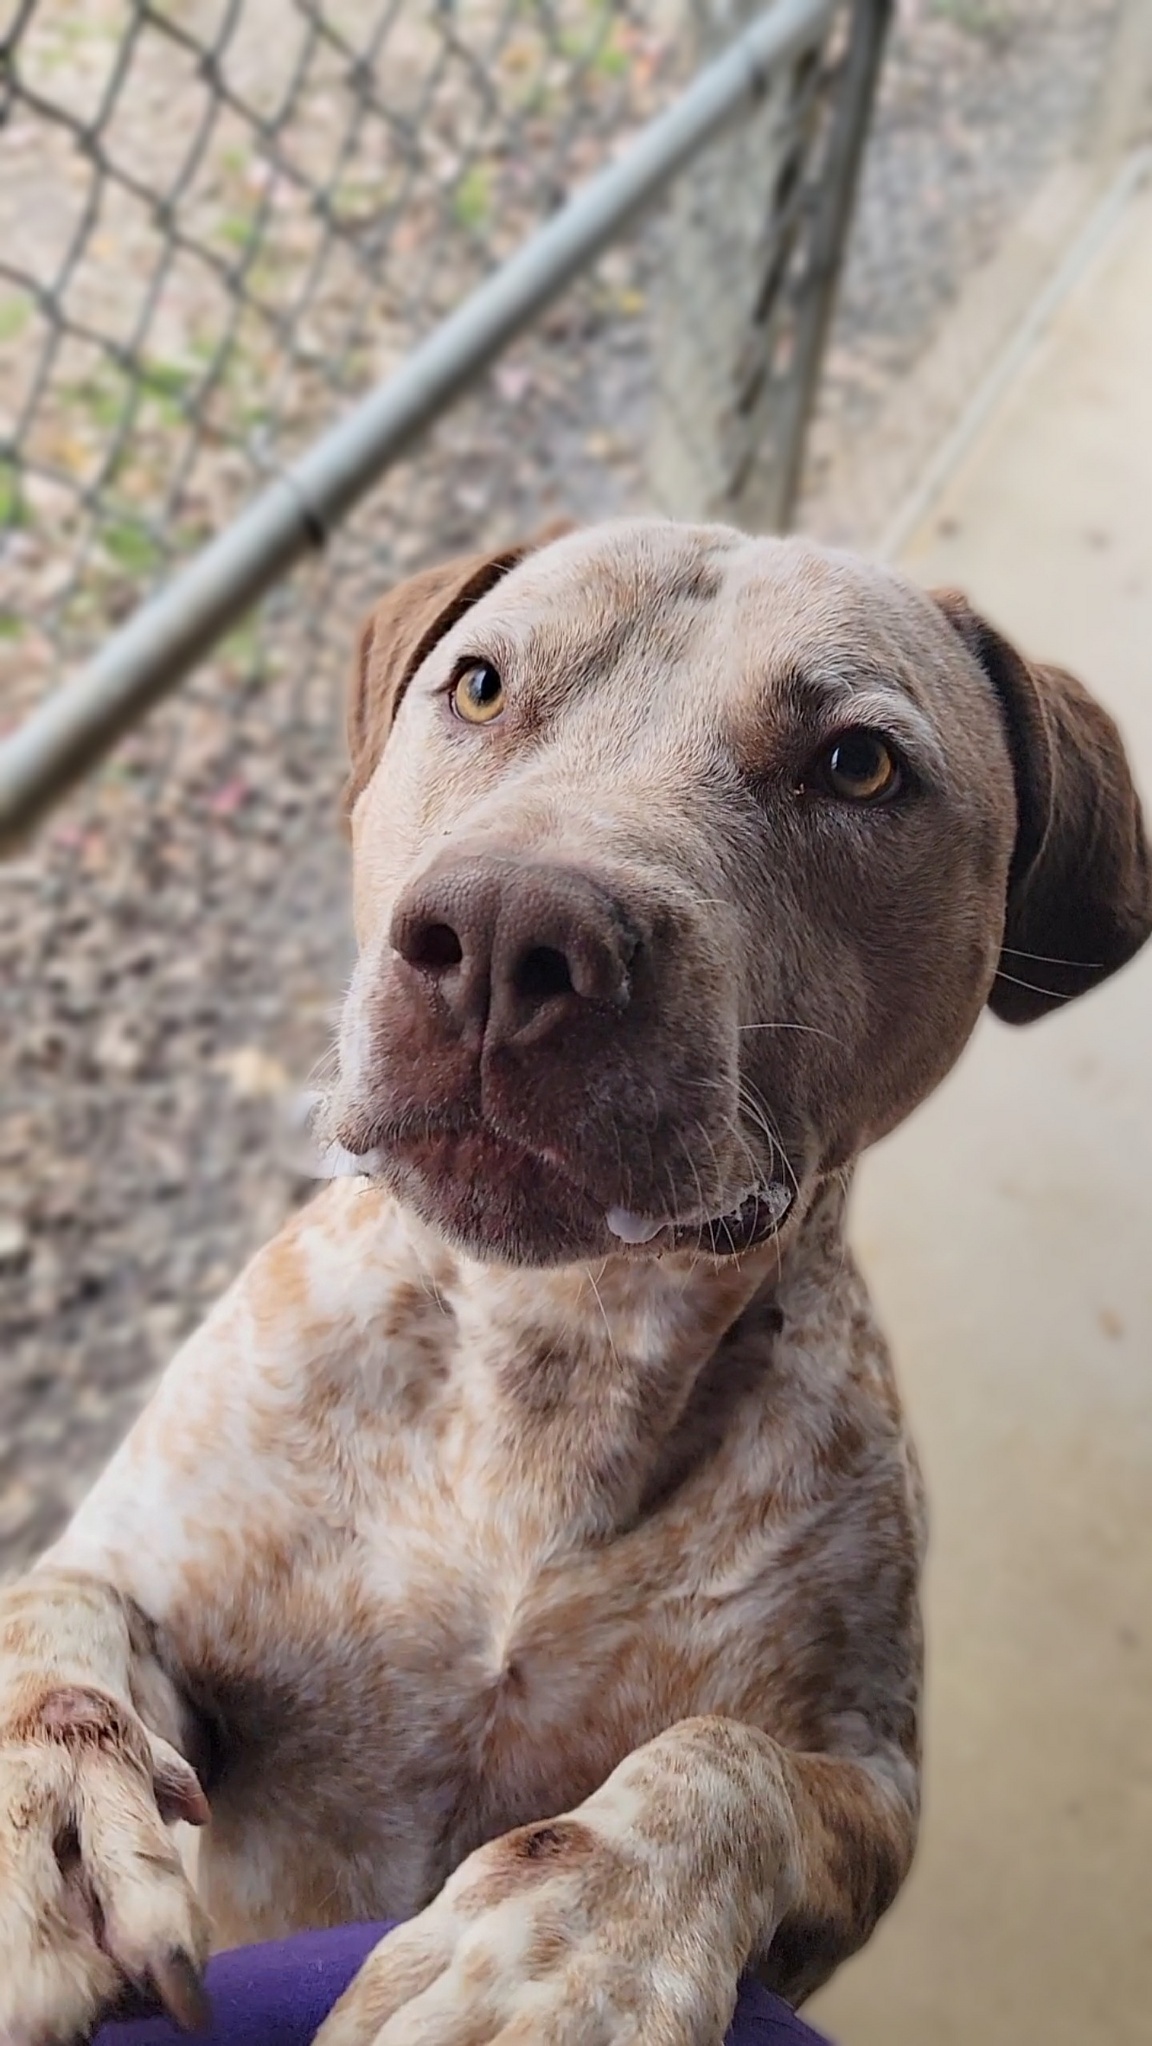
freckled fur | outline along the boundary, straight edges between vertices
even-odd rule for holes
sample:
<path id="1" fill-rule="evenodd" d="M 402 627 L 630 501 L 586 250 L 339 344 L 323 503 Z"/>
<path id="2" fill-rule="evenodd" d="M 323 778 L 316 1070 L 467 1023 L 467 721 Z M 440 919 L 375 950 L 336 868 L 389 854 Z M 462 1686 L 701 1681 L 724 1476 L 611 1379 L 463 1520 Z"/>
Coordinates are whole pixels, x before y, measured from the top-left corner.
<path id="1" fill-rule="evenodd" d="M 378 1160 L 372 1175 L 333 1182 L 256 1256 L 170 1366 L 153 1400 L 53 1552 L 0 1598 L 0 2039 L 41 2046 L 85 2032 L 128 1981 L 168 1979 L 174 2009 L 210 1937 L 227 1944 L 355 1918 L 404 1916 L 324 2026 L 321 2046 L 540 2040 L 717 2046 L 745 1964 L 799 2000 L 865 1940 L 907 1873 L 918 1816 L 922 1492 L 886 1350 L 844 1240 L 847 1168 L 948 1070 L 999 978 L 1005 921 L 1058 949 L 1063 915 L 1110 970 L 1152 924 L 1143 842 L 1116 732 L 1065 677 L 1029 668 L 952 597 L 941 607 L 884 571 L 803 546 L 651 521 L 445 566 L 386 599 L 361 635 L 350 719 L 358 969 L 346 1013 L 334 1118 Z M 395 907 L 459 852 L 592 870 L 643 934 L 623 1004 L 586 1010 L 544 1055 L 513 1042 L 467 1055 L 388 938 Z M 802 809 L 796 794 L 824 697 L 838 689 L 920 747 L 930 789 L 880 822 Z M 620 1248 L 602 1219 L 613 1203 L 651 1214 L 726 1213 L 784 1150 L 796 1195 L 779 1235 L 736 1258 Z M 513 689 L 507 732 L 482 746 L 450 727 L 442 695 L 458 659 L 498 659 Z M 206 1816 L 198 1901 L 174 1857 L 164 1822 Z M 455 1128 L 433 1143 L 422 1122 L 449 1104 Z"/>

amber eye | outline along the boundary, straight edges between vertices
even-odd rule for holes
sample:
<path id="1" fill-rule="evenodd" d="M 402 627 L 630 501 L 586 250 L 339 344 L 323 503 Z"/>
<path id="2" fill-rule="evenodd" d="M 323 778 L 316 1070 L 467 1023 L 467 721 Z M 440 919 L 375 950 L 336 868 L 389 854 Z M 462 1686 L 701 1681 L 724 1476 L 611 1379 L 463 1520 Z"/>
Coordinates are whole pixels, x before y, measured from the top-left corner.
<path id="1" fill-rule="evenodd" d="M 861 728 L 846 732 L 835 741 L 822 758 L 820 765 L 820 778 L 829 792 L 844 800 L 856 803 L 874 803 L 897 794 L 902 782 L 902 771 L 897 758 L 883 738 L 875 733 Z"/>
<path id="2" fill-rule="evenodd" d="M 498 717 L 504 709 L 505 697 L 503 682 L 497 670 L 489 662 L 472 662 L 460 672 L 453 686 L 451 696 L 452 708 L 459 717 L 472 724 L 488 723 Z"/>

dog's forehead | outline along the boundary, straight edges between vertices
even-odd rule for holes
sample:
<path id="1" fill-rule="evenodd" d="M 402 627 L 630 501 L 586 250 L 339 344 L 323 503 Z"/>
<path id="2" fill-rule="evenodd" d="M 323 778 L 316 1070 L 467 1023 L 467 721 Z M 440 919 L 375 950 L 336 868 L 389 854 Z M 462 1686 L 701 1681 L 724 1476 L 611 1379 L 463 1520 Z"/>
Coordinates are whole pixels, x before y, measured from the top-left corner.
<path id="1" fill-rule="evenodd" d="M 526 557 L 485 600 L 484 609 L 513 629 L 530 633 L 548 648 L 554 639 L 573 647 L 628 625 L 633 635 L 703 661 L 714 679 L 739 692 L 801 671 L 834 672 L 849 680 L 856 666 L 873 682 L 883 673 L 901 691 L 920 697 L 922 679 L 948 669 L 952 683 L 969 666 L 955 634 L 930 600 L 902 577 L 878 564 L 801 539 L 745 535 L 725 526 L 693 526 L 652 519 L 617 522 L 573 533 Z"/>

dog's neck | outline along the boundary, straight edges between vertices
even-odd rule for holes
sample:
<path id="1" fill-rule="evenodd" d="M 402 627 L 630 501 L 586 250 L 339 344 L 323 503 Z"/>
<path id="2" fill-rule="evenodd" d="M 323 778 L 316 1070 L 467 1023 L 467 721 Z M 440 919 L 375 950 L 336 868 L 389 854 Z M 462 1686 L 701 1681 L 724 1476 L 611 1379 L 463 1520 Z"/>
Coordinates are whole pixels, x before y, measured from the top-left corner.
<path id="1" fill-rule="evenodd" d="M 843 1264 L 844 1186 L 838 1181 L 826 1187 L 793 1232 L 740 1258 L 717 1260 L 682 1253 L 544 1270 L 516 1270 L 470 1261 L 417 1224 L 407 1223 L 414 1263 L 443 1306 L 453 1351 L 451 1415 L 443 1448 L 446 1473 L 463 1504 L 473 1486 L 483 1498 L 508 1491 L 507 1472 L 516 1472 L 515 1497 L 527 1514 L 566 1540 L 601 1540 L 630 1524 L 671 1483 L 731 1392 L 725 1366 L 745 1330 L 767 1336 L 757 1349 L 764 1367 L 785 1303 L 803 1294 L 824 1296 Z"/>

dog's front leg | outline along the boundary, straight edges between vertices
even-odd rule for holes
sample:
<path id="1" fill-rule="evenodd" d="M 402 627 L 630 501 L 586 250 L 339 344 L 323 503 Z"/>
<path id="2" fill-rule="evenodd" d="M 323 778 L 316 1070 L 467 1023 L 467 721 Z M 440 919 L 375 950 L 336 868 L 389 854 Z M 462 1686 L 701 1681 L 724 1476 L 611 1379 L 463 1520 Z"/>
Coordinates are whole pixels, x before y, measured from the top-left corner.
<path id="1" fill-rule="evenodd" d="M 207 1926 L 165 1825 L 176 1818 L 202 1823 L 208 1810 L 196 1774 L 172 1742 L 181 1739 L 183 1708 L 158 1655 L 150 1627 L 130 1601 L 95 1577 L 47 1567 L 0 1591 L 0 2046 L 50 2046 L 86 2035 L 97 2019 L 133 1990 L 158 1999 L 184 2024 L 196 2023 L 204 2011 L 198 1980 L 207 1949 Z"/>
<path id="2" fill-rule="evenodd" d="M 597 1793 L 569 1814 L 501 1836 L 469 1856 L 422 1915 L 384 1939 L 321 2029 L 316 2046 L 473 2046 L 549 2040 L 549 2046 L 719 2046 L 732 2014 L 739 1976 L 746 1966 L 772 1956 L 774 1939 L 787 1950 L 784 1969 L 767 1968 L 792 1994 L 805 1993 L 865 1937 L 897 1886 L 911 1856 L 915 1812 L 886 1767 L 790 1752 L 754 1728 L 716 1717 L 683 1721 L 627 1757 Z"/>

